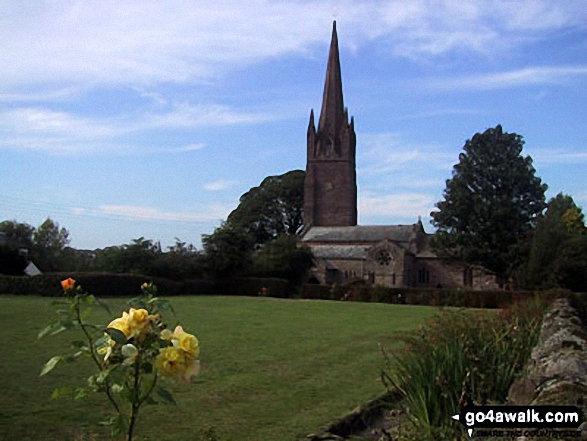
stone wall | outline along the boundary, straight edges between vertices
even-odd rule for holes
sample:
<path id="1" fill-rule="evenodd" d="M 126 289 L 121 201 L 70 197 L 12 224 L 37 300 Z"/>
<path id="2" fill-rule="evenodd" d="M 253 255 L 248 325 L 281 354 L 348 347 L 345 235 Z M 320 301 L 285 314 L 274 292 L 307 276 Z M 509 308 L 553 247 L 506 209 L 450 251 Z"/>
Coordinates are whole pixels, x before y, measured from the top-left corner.
<path id="1" fill-rule="evenodd" d="M 587 416 L 587 333 L 584 324 L 580 318 L 578 312 L 572 307 L 568 298 L 560 298 L 553 301 L 544 317 L 538 344 L 533 350 L 529 361 L 522 376 L 511 386 L 508 398 L 508 404 L 531 405 L 551 404 L 568 405 L 576 405 L 582 409 L 585 416 Z M 587 429 L 584 424 L 583 430 L 587 437 Z"/>

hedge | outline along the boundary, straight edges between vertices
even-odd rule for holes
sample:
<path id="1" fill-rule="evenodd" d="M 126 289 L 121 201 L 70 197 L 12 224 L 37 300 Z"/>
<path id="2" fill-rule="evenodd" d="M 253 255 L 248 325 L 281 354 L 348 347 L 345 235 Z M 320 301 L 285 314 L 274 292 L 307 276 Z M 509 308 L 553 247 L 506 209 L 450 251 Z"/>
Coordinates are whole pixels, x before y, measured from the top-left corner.
<path id="1" fill-rule="evenodd" d="M 156 278 L 135 274 L 89 273 L 48 273 L 31 277 L 0 275 L 0 293 L 4 294 L 27 295 L 35 295 L 53 297 L 61 296 L 63 292 L 60 282 L 69 277 L 75 279 L 78 285 L 82 286 L 84 290 L 99 297 L 131 297 L 140 295 L 141 291 L 140 287 L 145 282 L 153 281 L 157 286 L 159 293 L 164 296 L 213 294 L 217 292 L 217 287 L 213 282 L 205 280 L 189 280 L 178 282 L 166 279 Z"/>
<path id="2" fill-rule="evenodd" d="M 497 308 L 538 296 L 546 298 L 551 298 L 557 295 L 557 291 L 536 293 L 529 291 L 484 291 L 439 289 L 391 288 L 379 285 L 373 286 L 362 283 L 350 283 L 352 284 L 325 286 L 327 285 L 307 284 L 302 286 L 301 293 L 302 298 L 311 299 L 369 302 L 440 306 L 483 308 Z"/>
<path id="3" fill-rule="evenodd" d="M 287 279 L 273 278 L 247 277 L 229 279 L 221 284 L 221 292 L 226 295 L 247 296 L 261 296 L 281 298 L 292 298 L 295 294 L 295 288 Z"/>

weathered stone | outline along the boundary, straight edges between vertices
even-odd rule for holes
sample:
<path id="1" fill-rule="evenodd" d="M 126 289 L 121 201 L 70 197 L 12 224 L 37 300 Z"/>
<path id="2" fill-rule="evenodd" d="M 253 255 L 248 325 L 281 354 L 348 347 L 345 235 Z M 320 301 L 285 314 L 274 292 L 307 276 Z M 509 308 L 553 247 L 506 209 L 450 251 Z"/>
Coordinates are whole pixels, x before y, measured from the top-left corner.
<path id="1" fill-rule="evenodd" d="M 585 401 L 587 394 L 587 335 L 580 319 L 567 298 L 559 298 L 552 303 L 544 318 L 537 346 L 533 349 L 531 357 L 522 376 L 513 383 L 509 391 L 508 402 L 512 404 L 544 404 L 577 405 L 582 408 L 584 414 L 587 409 Z"/>

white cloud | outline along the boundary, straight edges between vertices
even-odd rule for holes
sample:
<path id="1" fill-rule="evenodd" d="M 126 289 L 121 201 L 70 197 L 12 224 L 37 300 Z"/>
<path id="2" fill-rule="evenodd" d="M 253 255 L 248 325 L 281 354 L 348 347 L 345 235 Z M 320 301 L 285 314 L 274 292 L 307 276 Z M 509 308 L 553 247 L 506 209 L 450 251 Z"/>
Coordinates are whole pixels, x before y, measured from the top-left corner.
<path id="1" fill-rule="evenodd" d="M 221 179 L 216 181 L 206 183 L 203 188 L 208 191 L 220 191 L 225 190 L 234 186 L 236 182 L 234 181 Z"/>
<path id="2" fill-rule="evenodd" d="M 197 222 L 218 221 L 226 218 L 230 212 L 232 208 L 224 205 L 215 204 L 202 211 L 188 213 L 163 211 L 157 208 L 140 206 L 126 205 L 104 205 L 100 206 L 96 209 L 80 208 L 73 209 L 74 214 L 85 216 L 110 217 L 129 220 L 140 221 L 155 221 L 178 222 Z"/>
<path id="3" fill-rule="evenodd" d="M 476 75 L 431 82 L 428 86 L 435 89 L 446 90 L 461 90 L 465 89 L 490 90 L 516 87 L 523 86 L 557 84 L 561 84 L 573 78 L 587 76 L 587 65 L 578 65 L 574 66 L 537 66 L 503 72 Z"/>
<path id="4" fill-rule="evenodd" d="M 254 112 L 213 104 L 205 104 L 193 105 L 185 102 L 176 105 L 170 110 L 156 112 L 128 114 L 119 115 L 115 118 L 82 117 L 72 113 L 40 107 L 21 107 L 0 111 L 0 148 L 18 150 L 35 150 L 59 154 L 66 153 L 91 153 L 113 150 L 124 151 L 143 147 L 129 145 L 124 136 L 131 133 L 135 134 L 151 130 L 215 127 L 256 124 L 277 119 L 280 115 L 266 113 Z M 169 152 L 183 152 L 203 149 L 203 144 L 197 143 L 165 150 Z"/>
<path id="5" fill-rule="evenodd" d="M 569 152 L 568 150 L 558 149 L 537 149 L 529 148 L 526 153 L 531 156 L 535 164 L 574 164 L 587 162 L 587 151 L 577 151 Z"/>
<path id="6" fill-rule="evenodd" d="M 442 151 L 439 147 L 431 145 L 415 145 L 404 139 L 401 135 L 392 132 L 375 134 L 365 134 L 361 135 L 364 153 L 360 153 L 358 174 L 365 177 L 393 174 L 398 171 L 407 172 L 413 177 L 416 169 L 423 168 L 429 172 L 431 167 L 435 169 L 450 170 L 454 162 L 454 154 Z"/>
<path id="7" fill-rule="evenodd" d="M 235 0 L 220 0 L 213 2 L 178 0 L 170 3 L 136 0 L 121 2 L 115 0 L 36 2 L 24 6 L 20 0 L 5 0 L 1 6 L 0 21 L 0 66 L 0 84 L 7 88 L 25 84 L 53 83 L 149 85 L 153 83 L 207 81 L 236 68 L 289 53 L 310 54 L 313 46 L 327 42 L 332 14 L 330 2 L 253 0 L 245 3 Z M 343 44 L 357 48 L 373 38 L 387 42 L 391 53 L 412 58 L 431 57 L 462 50 L 488 55 L 503 47 L 521 46 L 531 41 L 543 38 L 545 33 L 586 26 L 587 10 L 582 0 L 555 2 L 548 0 L 494 0 L 422 0 L 402 1 L 365 0 L 361 1 L 343 0 L 337 2 L 339 27 L 345 36 Z"/>
<path id="8" fill-rule="evenodd" d="M 205 144 L 203 143 L 199 143 L 197 144 L 190 144 L 185 146 L 167 149 L 166 149 L 162 151 L 169 152 L 175 152 L 179 153 L 186 152 L 197 151 L 201 150 L 205 148 Z"/>
<path id="9" fill-rule="evenodd" d="M 359 212 L 361 217 L 401 217 L 417 219 L 418 216 L 427 216 L 432 210 L 436 201 L 432 195 L 424 193 L 400 193 L 401 194 L 375 195 L 369 194 L 361 195 L 359 199 Z"/>
<path id="10" fill-rule="evenodd" d="M 147 115 L 140 121 L 136 124 L 138 129 L 167 128 L 206 127 L 248 124 L 257 124 L 282 118 L 278 115 L 260 112 L 252 112 L 236 110 L 228 106 L 212 104 L 201 104 L 193 105 L 186 102 L 181 103 L 176 103 L 171 111 L 167 112 L 155 113 Z"/>

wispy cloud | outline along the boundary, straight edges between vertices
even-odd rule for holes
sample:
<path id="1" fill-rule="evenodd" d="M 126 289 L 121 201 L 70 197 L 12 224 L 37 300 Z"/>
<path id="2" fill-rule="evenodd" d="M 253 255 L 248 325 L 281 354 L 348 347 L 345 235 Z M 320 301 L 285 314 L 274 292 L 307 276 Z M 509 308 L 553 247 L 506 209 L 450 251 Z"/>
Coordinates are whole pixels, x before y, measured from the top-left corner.
<path id="1" fill-rule="evenodd" d="M 236 109 L 230 106 L 211 104 L 190 105 L 186 102 L 172 106 L 171 110 L 161 110 L 157 112 L 138 111 L 133 114 L 122 114 L 115 118 L 83 117 L 70 112 L 58 111 L 43 107 L 23 107 L 0 110 L 0 148 L 16 150 L 33 150 L 59 154 L 64 153 L 72 153 L 85 154 L 112 150 L 123 151 L 143 148 L 139 145 L 134 146 L 126 139 L 126 135 L 143 133 L 154 130 L 184 129 L 241 125 L 253 125 L 278 119 L 280 115 L 260 112 L 251 112 L 245 109 Z M 184 152 L 202 149 L 205 145 L 196 143 L 165 150 L 169 152 Z"/>
<path id="2" fill-rule="evenodd" d="M 232 187 L 236 184 L 236 181 L 226 180 L 223 179 L 215 181 L 206 183 L 203 188 L 208 191 L 220 191 L 228 189 Z"/>
<path id="3" fill-rule="evenodd" d="M 178 222 L 199 222 L 218 221 L 226 218 L 230 212 L 232 208 L 224 205 L 215 204 L 200 212 L 193 212 L 189 213 L 164 211 L 157 208 L 140 206 L 126 205 L 100 205 L 97 209 L 81 208 L 72 209 L 74 214 L 85 216 L 103 216 L 138 221 L 155 221 Z"/>
<path id="4" fill-rule="evenodd" d="M 535 164 L 574 164 L 587 162 L 587 151 L 570 151 L 563 149 L 537 149 L 528 149 L 527 153 L 531 156 Z"/>
<path id="5" fill-rule="evenodd" d="M 454 154 L 443 151 L 437 146 L 431 145 L 415 145 L 397 133 L 390 132 L 375 134 L 367 134 L 361 135 L 365 153 L 360 154 L 358 173 L 368 177 L 389 174 L 395 172 L 408 170 L 412 177 L 415 170 L 424 166 L 429 171 L 431 167 L 442 170 L 450 169 L 454 162 Z"/>
<path id="6" fill-rule="evenodd" d="M 248 124 L 257 124 L 282 118 L 284 117 L 266 112 L 252 112 L 244 110 L 237 110 L 229 106 L 213 104 L 201 104 L 193 105 L 184 101 L 183 103 L 176 103 L 170 111 L 145 115 L 143 119 L 137 123 L 136 128 L 141 129 L 166 128 L 186 128 L 224 126 Z"/>
<path id="7" fill-rule="evenodd" d="M 587 76 L 587 65 L 578 65 L 576 66 L 537 66 L 503 72 L 473 75 L 447 79 L 430 82 L 428 86 L 435 89 L 446 90 L 458 90 L 469 89 L 484 90 L 503 89 L 524 86 L 559 84 L 563 84 L 568 81 L 579 77 L 583 77 Z"/>
<path id="8" fill-rule="evenodd" d="M 178 153 L 197 151 L 201 150 L 205 148 L 205 144 L 203 143 L 200 143 L 196 144 L 191 144 L 184 146 L 173 148 L 169 148 L 162 151 L 173 153 L 173 152 Z"/>
<path id="9" fill-rule="evenodd" d="M 79 88 L 75 87 L 63 87 L 65 88 L 60 88 L 41 91 L 17 92 L 7 93 L 0 93 L 0 102 L 12 102 L 10 103 L 30 102 L 59 101 L 69 99 L 73 97 L 79 93 Z"/>
<path id="10" fill-rule="evenodd" d="M 432 195 L 425 193 L 402 193 L 398 194 L 390 194 L 378 196 L 368 194 L 359 196 L 359 212 L 361 217 L 365 216 L 372 217 L 398 217 L 411 218 L 415 220 L 419 216 L 427 216 L 432 210 L 436 201 Z"/>
<path id="11" fill-rule="evenodd" d="M 324 24 L 331 20 L 331 3 L 317 1 L 255 0 L 245 3 L 235 0 L 220 0 L 213 2 L 197 2 L 186 0 L 163 3 L 130 0 L 122 3 L 111 0 L 79 2 L 72 0 L 63 0 L 48 7 L 40 3 L 25 9 L 19 0 L 4 1 L 0 18 L 0 66 L 0 83 L 9 88 L 23 84 L 53 83 L 150 85 L 154 83 L 206 81 L 245 65 L 287 54 L 309 55 L 317 43 L 328 42 L 329 30 Z M 585 27 L 587 13 L 582 0 L 555 2 L 548 0 L 494 0 L 443 1 L 431 0 L 394 1 L 372 0 L 342 0 L 337 2 L 339 22 L 346 35 L 345 44 L 356 48 L 375 38 L 385 41 L 392 54 L 411 58 L 440 56 L 458 50 L 490 55 L 500 48 L 521 46 L 543 37 L 546 32 Z"/>

